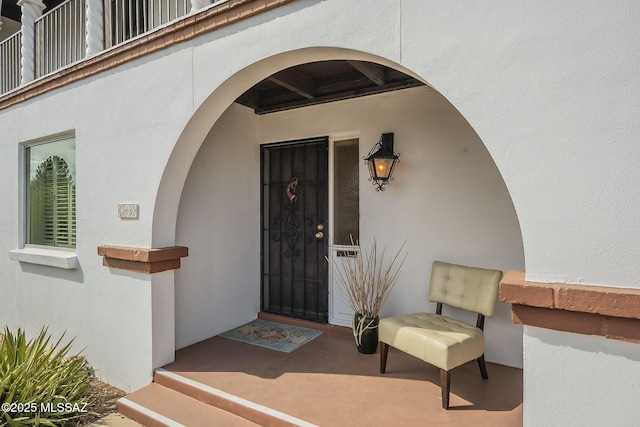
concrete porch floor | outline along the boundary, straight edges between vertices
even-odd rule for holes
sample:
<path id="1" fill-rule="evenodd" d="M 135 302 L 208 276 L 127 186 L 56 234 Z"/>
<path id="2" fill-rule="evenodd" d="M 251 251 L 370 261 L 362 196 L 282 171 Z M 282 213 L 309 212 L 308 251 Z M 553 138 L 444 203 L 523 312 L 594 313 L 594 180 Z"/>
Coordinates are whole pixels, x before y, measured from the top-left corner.
<path id="1" fill-rule="evenodd" d="M 261 313 L 262 319 L 325 330 L 322 335 L 291 353 L 284 353 L 218 337 L 214 337 L 178 351 L 175 362 L 164 367 L 168 375 L 174 375 L 230 394 L 319 426 L 441 426 L 445 425 L 502 426 L 522 426 L 522 370 L 488 363 L 489 380 L 482 380 L 476 362 L 458 368 L 452 372 L 450 410 L 442 410 L 438 369 L 392 348 L 389 353 L 386 375 L 379 374 L 379 352 L 373 355 L 364 355 L 357 352 L 350 329 L 305 322 Z M 244 424 L 212 419 L 216 414 L 212 412 L 203 413 L 201 418 L 192 417 L 182 424 L 191 426 L 240 425 Z M 153 401 L 154 388 L 146 388 L 127 396 L 130 400 L 142 404 Z M 158 373 L 155 381 L 171 388 L 170 382 Z M 287 425 L 283 424 L 256 421 L 254 416 L 256 424 Z M 172 420 L 178 417 L 163 414 Z"/>

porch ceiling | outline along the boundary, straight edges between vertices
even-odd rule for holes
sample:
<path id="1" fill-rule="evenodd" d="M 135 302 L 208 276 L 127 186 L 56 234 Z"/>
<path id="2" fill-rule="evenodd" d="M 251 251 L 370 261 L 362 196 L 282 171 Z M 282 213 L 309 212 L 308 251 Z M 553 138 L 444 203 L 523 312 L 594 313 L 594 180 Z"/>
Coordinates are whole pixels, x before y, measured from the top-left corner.
<path id="1" fill-rule="evenodd" d="M 18 4 L 18 0 L 4 0 L 0 3 L 2 4 L 1 12 L 1 16 L 6 17 L 12 20 L 17 22 L 21 22 L 21 8 Z M 65 0 L 44 0 L 45 7 L 46 7 L 43 13 L 45 13 L 61 4 Z"/>
<path id="2" fill-rule="evenodd" d="M 1 16 L 6 17 L 14 21 L 19 22 L 21 21 L 21 9 L 18 5 L 18 0 L 3 0 L 1 3 Z"/>
<path id="3" fill-rule="evenodd" d="M 255 85 L 238 98 L 236 102 L 251 108 L 258 114 L 264 114 L 312 105 L 353 98 L 424 85 L 420 81 L 392 68 L 370 62 L 358 61 L 332 60 L 308 63 L 285 69 L 268 77 Z"/>

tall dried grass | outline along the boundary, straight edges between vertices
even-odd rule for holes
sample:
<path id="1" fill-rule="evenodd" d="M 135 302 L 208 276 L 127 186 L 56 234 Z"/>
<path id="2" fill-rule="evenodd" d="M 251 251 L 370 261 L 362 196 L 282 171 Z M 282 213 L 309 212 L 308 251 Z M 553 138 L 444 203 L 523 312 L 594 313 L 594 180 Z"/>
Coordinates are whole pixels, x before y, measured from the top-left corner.
<path id="1" fill-rule="evenodd" d="M 385 262 L 386 245 L 379 254 L 376 240 L 374 239 L 370 250 L 361 249 L 352 256 L 340 257 L 342 263 L 331 262 L 332 269 L 339 285 L 339 290 L 354 312 L 369 318 L 374 318 L 379 315 L 381 309 L 397 281 L 400 270 L 406 258 L 407 252 L 401 257 L 406 241 L 402 245 L 389 262 Z"/>

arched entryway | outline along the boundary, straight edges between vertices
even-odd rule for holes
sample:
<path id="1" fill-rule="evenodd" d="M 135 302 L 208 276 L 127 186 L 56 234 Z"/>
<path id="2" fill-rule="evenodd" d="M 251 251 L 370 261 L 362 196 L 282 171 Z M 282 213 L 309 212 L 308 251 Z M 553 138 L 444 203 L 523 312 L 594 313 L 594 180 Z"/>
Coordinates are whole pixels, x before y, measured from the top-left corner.
<path id="1" fill-rule="evenodd" d="M 360 62 L 391 69 L 408 77 L 412 81 L 418 76 L 389 61 L 359 52 L 322 48 L 290 52 L 263 60 L 240 71 L 215 90 L 194 115 L 177 144 L 163 177 L 154 217 L 154 246 L 176 244 L 190 247 L 190 255 L 175 274 L 176 347 L 181 348 L 251 320 L 261 308 L 261 256 L 266 249 L 261 238 L 261 145 L 326 137 L 329 150 L 329 176 L 327 194 L 331 194 L 334 143 L 346 140 L 357 140 L 359 158 L 366 154 L 382 133 L 393 132 L 401 160 L 393 182 L 385 192 L 376 192 L 367 180 L 367 172 L 361 161 L 359 171 L 359 220 L 360 241 L 366 245 L 374 238 L 392 248 L 407 240 L 409 255 L 397 285 L 382 314 L 428 310 L 426 279 L 431 261 L 435 259 L 506 270 L 524 267 L 522 240 L 515 210 L 501 176 L 485 146 L 469 124 L 446 98 L 427 85 L 413 85 L 409 88 L 306 105 L 304 100 L 293 109 L 290 100 L 270 113 L 260 114 L 264 105 L 249 103 L 257 95 L 250 90 L 269 77 L 275 80 L 292 67 L 324 61 Z M 522 360 L 521 329 L 510 321 L 509 306 L 500 307 L 487 332 L 487 360 L 521 367 Z M 341 325 L 339 301 L 328 296 L 327 320 Z M 330 207 L 327 220 L 330 231 L 334 224 Z"/>

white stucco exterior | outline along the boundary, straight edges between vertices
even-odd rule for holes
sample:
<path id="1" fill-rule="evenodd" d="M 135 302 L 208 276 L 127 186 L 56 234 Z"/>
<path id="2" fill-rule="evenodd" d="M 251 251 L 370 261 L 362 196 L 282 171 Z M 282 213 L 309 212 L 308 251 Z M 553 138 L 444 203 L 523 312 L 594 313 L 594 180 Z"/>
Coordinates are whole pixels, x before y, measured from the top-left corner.
<path id="1" fill-rule="evenodd" d="M 128 391 L 149 383 L 153 368 L 171 361 L 174 350 L 249 319 L 259 308 L 259 290 L 247 282 L 259 275 L 259 143 L 357 131 L 363 153 L 386 131 L 396 132 L 396 148 L 402 155 L 395 180 L 384 194 L 374 193 L 362 169 L 361 213 L 383 199 L 403 206 L 380 215 L 362 216 L 362 235 L 372 235 L 381 222 L 402 215 L 398 233 L 375 236 L 393 246 L 408 238 L 410 258 L 386 311 L 393 312 L 429 307 L 420 296 L 430 262 L 437 257 L 506 269 L 526 269 L 527 280 L 636 288 L 640 274 L 640 176 L 636 162 L 640 157 L 640 9 L 633 0 L 604 5 L 600 1 L 535 3 L 502 1 L 489 4 L 414 0 L 378 1 L 300 0 L 144 57 L 0 111 L 0 157 L 7 163 L 1 174 L 0 241 L 0 323 L 35 333 L 45 324 L 54 335 L 67 331 L 103 379 Z M 632 391 L 639 378 L 638 345 L 599 338 L 524 328 L 525 425 L 597 425 L 603 420 L 631 426 L 640 416 Z M 21 143 L 71 130 L 76 134 L 78 269 L 66 270 L 14 261 L 7 254 L 23 245 Z M 380 105 L 372 97 L 258 117 L 231 103 L 251 85 L 289 66 L 326 59 L 358 59 L 381 63 L 411 74 L 432 87 L 379 96 Z M 103 244 L 148 247 L 188 245 L 191 252 L 179 271 L 148 275 L 104 268 L 95 250 Z M 520 329 L 509 322 L 508 307 L 503 307 L 487 325 L 489 360 L 519 365 Z M 138 203 L 140 219 L 122 220 L 117 217 L 117 203 Z M 213 149 L 229 154 L 232 161 L 220 170 L 210 168 Z M 590 394 L 595 385 L 605 385 L 606 393 Z M 209 255 L 214 255 L 213 272 L 205 267 Z M 229 170 L 244 172 L 229 181 Z"/>
<path id="2" fill-rule="evenodd" d="M 584 426 L 614 425 L 619 426 L 635 426 L 638 421 L 637 407 L 639 402 L 637 391 L 640 381 L 640 370 L 638 366 L 640 355 L 637 344 L 605 339 L 600 337 L 558 332 L 529 326 L 525 326 L 525 356 L 524 375 L 525 389 L 528 396 L 535 396 L 535 404 L 524 404 L 525 425 Z M 573 392 L 566 392 L 574 384 L 579 384 L 580 389 Z M 566 410 L 573 407 L 577 410 Z"/>
<path id="3" fill-rule="evenodd" d="M 183 259 L 183 267 L 176 272 L 176 347 L 181 348 L 253 320 L 260 308 L 260 151 L 257 145 L 258 129 L 258 117 L 249 109 L 235 105 L 216 124 L 207 137 L 193 164 L 181 199 L 176 235 L 177 244 L 190 247 L 190 257 Z"/>

